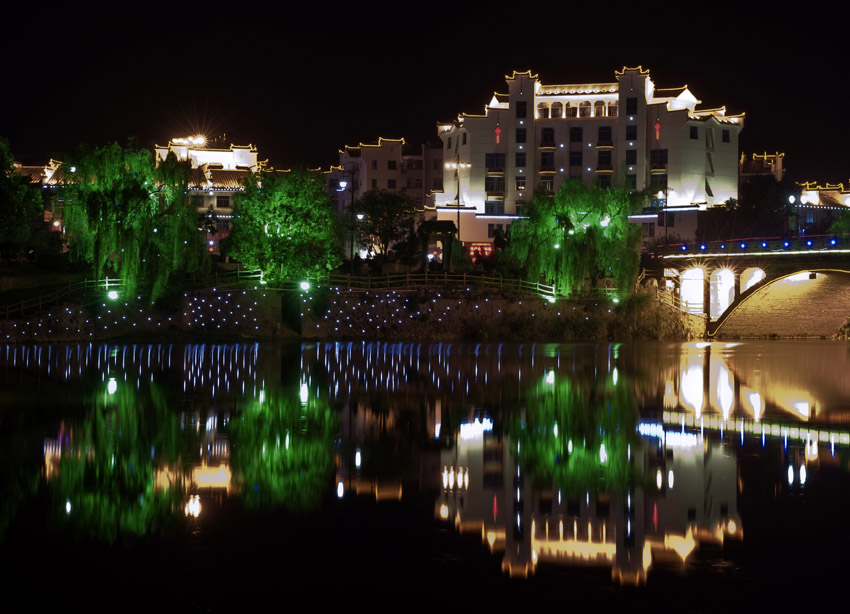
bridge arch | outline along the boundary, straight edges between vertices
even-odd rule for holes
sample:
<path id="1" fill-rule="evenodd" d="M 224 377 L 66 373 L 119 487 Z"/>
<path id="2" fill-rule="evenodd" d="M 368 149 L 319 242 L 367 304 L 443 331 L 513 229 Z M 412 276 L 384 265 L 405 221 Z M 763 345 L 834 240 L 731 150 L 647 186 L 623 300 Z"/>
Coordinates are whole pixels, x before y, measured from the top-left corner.
<path id="1" fill-rule="evenodd" d="M 735 275 L 732 269 L 728 267 L 716 269 L 709 276 L 710 299 L 709 306 L 709 314 L 711 319 L 717 319 L 724 313 L 735 299 Z"/>
<path id="2" fill-rule="evenodd" d="M 838 268 L 807 268 L 768 279 L 763 278 L 753 283 L 735 299 L 715 321 L 709 321 L 706 332 L 710 338 L 721 333 L 725 336 L 798 336 L 821 337 L 834 335 L 850 316 L 850 269 Z"/>
<path id="3" fill-rule="evenodd" d="M 740 294 L 745 292 L 766 278 L 766 272 L 760 267 L 748 267 L 740 275 Z"/>

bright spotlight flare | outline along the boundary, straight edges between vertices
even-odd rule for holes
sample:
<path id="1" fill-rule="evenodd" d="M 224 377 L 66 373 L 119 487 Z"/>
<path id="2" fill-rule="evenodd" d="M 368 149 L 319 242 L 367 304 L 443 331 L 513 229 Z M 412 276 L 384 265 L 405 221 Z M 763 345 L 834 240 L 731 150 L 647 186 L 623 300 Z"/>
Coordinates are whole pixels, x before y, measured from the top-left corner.
<path id="1" fill-rule="evenodd" d="M 195 135 L 195 136 L 175 138 L 171 140 L 173 143 L 182 145 L 197 146 L 203 147 L 206 143 L 206 137 L 202 135 Z"/>

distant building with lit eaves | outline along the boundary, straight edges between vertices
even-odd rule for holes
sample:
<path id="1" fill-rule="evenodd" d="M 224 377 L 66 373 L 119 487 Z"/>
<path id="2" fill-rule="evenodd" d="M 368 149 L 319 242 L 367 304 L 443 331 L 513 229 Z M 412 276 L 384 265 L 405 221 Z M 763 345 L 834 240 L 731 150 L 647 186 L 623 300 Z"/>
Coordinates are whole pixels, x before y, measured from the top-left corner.
<path id="1" fill-rule="evenodd" d="M 532 71 L 516 72 L 506 77 L 507 93 L 495 93 L 481 115 L 460 114 L 455 120 L 436 124 L 444 149 L 444 191 L 436 197 L 438 218 L 460 222 L 460 238 L 470 251 L 488 246 L 497 230 L 506 230 L 521 214 L 536 187 L 554 193 L 563 181 L 570 178 L 607 185 L 620 183 L 638 190 L 648 189 L 655 195 L 649 204 L 654 210 L 637 219 L 653 237 L 659 224 L 667 224 L 669 232 L 686 238 L 696 232 L 696 210 L 720 204 L 738 195 L 738 138 L 743 125 L 743 115 L 727 115 L 725 109 L 698 109 L 699 100 L 685 87 L 666 89 L 656 88 L 647 71 L 640 67 L 617 70 L 614 82 L 558 85 L 544 85 Z"/>

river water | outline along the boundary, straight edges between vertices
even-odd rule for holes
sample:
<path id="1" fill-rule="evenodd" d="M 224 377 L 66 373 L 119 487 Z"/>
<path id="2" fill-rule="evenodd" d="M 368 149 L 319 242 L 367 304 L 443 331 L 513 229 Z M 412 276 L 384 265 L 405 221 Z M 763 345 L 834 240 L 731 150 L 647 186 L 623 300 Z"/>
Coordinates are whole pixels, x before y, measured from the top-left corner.
<path id="1" fill-rule="evenodd" d="M 743 609 L 766 603 L 819 605 L 840 594 L 850 508 L 850 347 L 841 342 L 800 342 L 585 344 L 456 344 L 362 343 L 175 345 L 68 344 L 0 346 L 0 558 L 3 583 L 39 605 L 72 601 L 98 606 L 179 605 L 206 611 L 255 604 L 338 603 L 402 607 L 421 601 L 501 604 L 507 599 L 618 607 L 660 605 L 688 610 Z"/>

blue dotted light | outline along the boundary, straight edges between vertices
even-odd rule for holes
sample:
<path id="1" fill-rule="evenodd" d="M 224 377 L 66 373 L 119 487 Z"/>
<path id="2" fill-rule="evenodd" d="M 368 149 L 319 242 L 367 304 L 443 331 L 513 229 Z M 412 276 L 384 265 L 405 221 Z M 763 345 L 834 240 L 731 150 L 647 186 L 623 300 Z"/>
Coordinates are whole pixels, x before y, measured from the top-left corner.
<path id="1" fill-rule="evenodd" d="M 741 243 L 740 245 L 741 249 L 746 249 L 746 243 Z"/>
<path id="2" fill-rule="evenodd" d="M 705 251 L 707 248 L 706 244 L 701 244 L 700 247 L 701 250 Z"/>
<path id="3" fill-rule="evenodd" d="M 682 252 L 687 250 L 687 247 L 684 243 L 681 247 Z"/>
<path id="4" fill-rule="evenodd" d="M 722 250 L 726 248 L 725 242 L 724 244 L 721 244 L 720 247 Z"/>
<path id="5" fill-rule="evenodd" d="M 783 244 L 784 247 L 787 248 L 788 248 L 790 244 L 789 243 L 788 241 L 784 241 Z"/>
<path id="6" fill-rule="evenodd" d="M 761 245 L 762 248 L 767 248 L 768 245 L 767 242 L 762 242 Z"/>
<path id="7" fill-rule="evenodd" d="M 837 245 L 837 239 L 833 238 L 830 241 L 830 245 L 834 246 Z"/>
<path id="8" fill-rule="evenodd" d="M 811 240 L 808 240 L 806 243 L 807 246 L 811 247 L 813 243 Z"/>

